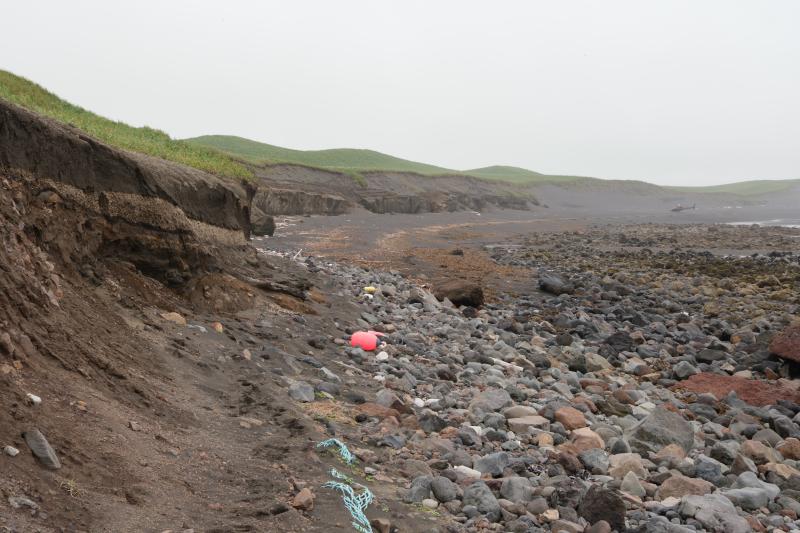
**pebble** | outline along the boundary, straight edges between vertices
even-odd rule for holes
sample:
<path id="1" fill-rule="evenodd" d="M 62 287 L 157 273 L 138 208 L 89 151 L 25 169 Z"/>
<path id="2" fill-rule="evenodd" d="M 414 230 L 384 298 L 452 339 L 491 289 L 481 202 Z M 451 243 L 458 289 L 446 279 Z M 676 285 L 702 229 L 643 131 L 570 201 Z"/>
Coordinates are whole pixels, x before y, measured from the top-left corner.
<path id="1" fill-rule="evenodd" d="M 17 456 L 19 454 L 19 450 L 16 448 L 12 446 L 8 445 L 3 448 L 3 452 L 8 456 L 13 457 Z"/>
<path id="2" fill-rule="evenodd" d="M 28 402 L 34 406 L 38 406 L 42 403 L 42 399 L 38 396 L 31 393 L 27 393 L 26 396 Z"/>
<path id="3" fill-rule="evenodd" d="M 291 398 L 300 402 L 313 402 L 315 399 L 314 388 L 309 383 L 302 381 L 292 383 L 289 387 L 288 393 Z"/>
<path id="4" fill-rule="evenodd" d="M 46 467 L 53 470 L 61 468 L 61 463 L 54 450 L 45 437 L 39 430 L 34 428 L 24 433 L 24 438 L 28 446 L 40 462 Z"/>
<path id="5" fill-rule="evenodd" d="M 38 504 L 29 498 L 20 496 L 12 496 L 7 499 L 12 508 L 17 509 L 24 507 L 28 508 L 35 511 L 39 508 Z"/>
<path id="6" fill-rule="evenodd" d="M 291 504 L 293 508 L 299 509 L 305 511 L 309 511 L 313 510 L 315 498 L 315 496 L 311 490 L 307 487 L 300 490 L 294 497 Z"/>

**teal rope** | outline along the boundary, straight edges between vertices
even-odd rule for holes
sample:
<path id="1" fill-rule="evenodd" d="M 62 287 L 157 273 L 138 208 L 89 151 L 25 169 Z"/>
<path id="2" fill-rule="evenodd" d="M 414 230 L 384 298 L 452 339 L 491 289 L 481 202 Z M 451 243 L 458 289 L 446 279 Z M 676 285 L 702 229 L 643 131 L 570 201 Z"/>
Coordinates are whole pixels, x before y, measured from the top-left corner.
<path id="1" fill-rule="evenodd" d="M 350 452 L 346 445 L 337 439 L 333 438 L 321 442 L 316 446 L 319 448 L 326 448 L 332 446 L 338 446 L 340 455 L 346 464 L 350 464 L 354 463 L 356 459 L 354 455 Z"/>
<path id="2" fill-rule="evenodd" d="M 353 518 L 352 526 L 361 533 L 372 533 L 372 528 L 369 521 L 364 512 L 374 499 L 373 493 L 364 485 L 356 484 L 364 490 L 358 495 L 349 484 L 332 481 L 321 485 L 326 488 L 331 488 L 342 493 L 345 506 L 351 514 Z M 331 476 L 340 479 L 349 479 L 345 475 L 332 468 L 330 472 Z"/>

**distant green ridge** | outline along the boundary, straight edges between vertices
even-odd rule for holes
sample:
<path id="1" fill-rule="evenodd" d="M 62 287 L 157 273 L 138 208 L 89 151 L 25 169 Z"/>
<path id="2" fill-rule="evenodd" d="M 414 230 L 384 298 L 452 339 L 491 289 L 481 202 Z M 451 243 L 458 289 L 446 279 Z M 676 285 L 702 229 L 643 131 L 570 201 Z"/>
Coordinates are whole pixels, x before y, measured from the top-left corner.
<path id="1" fill-rule="evenodd" d="M 255 164 L 280 163 L 290 163 L 336 170 L 385 170 L 411 172 L 423 174 L 439 174 L 456 172 L 448 169 L 395 157 L 372 150 L 347 148 L 319 150 L 297 150 L 280 147 L 235 136 L 207 135 L 184 140 L 190 144 L 213 148 Z"/>
<path id="2" fill-rule="evenodd" d="M 561 176 L 547 175 L 522 168 L 509 166 L 495 166 L 463 171 L 407 160 L 372 150 L 347 148 L 319 150 L 295 150 L 259 142 L 237 136 L 215 135 L 207 135 L 184 140 L 190 143 L 216 149 L 247 162 L 255 164 L 295 164 L 332 170 L 354 175 L 368 171 L 386 171 L 413 172 L 424 175 L 459 175 L 518 184 L 528 184 L 536 182 L 561 183 L 596 179 L 571 176 Z"/>
<path id="3" fill-rule="evenodd" d="M 121 122 L 113 121 L 65 101 L 32 81 L 0 69 L 0 98 L 7 101 L 66 124 L 70 124 L 101 141 L 118 148 L 138 152 L 191 166 L 223 177 L 252 179 L 252 172 L 244 165 L 229 156 L 211 148 L 172 139 L 164 132 L 148 127 L 133 127 Z"/>
<path id="4" fill-rule="evenodd" d="M 519 167 L 509 166 L 496 165 L 464 171 L 467 174 L 475 176 L 482 177 L 489 179 L 507 179 L 512 177 L 521 180 L 534 180 L 547 177 L 543 174 Z"/>
<path id="5" fill-rule="evenodd" d="M 573 188 L 618 188 L 631 192 L 646 193 L 661 190 L 689 193 L 727 193 L 745 196 L 754 196 L 784 191 L 800 184 L 800 180 L 757 180 L 704 187 L 661 186 L 638 180 L 611 180 L 581 176 L 544 174 L 520 167 L 497 165 L 467 170 L 456 170 L 403 159 L 372 150 L 358 149 L 294 150 L 234 136 L 218 135 L 206 135 L 185 140 L 189 143 L 219 150 L 233 157 L 255 164 L 275 164 L 282 163 L 295 164 L 343 172 L 362 179 L 360 173 L 368 171 L 390 171 L 413 172 L 425 175 L 461 175 L 522 185 L 539 184 L 556 184 Z"/>
<path id="6" fill-rule="evenodd" d="M 783 192 L 800 185 L 800 179 L 788 179 L 786 180 L 755 180 L 711 186 L 691 187 L 693 186 L 670 186 L 665 188 L 671 190 L 682 192 L 715 193 L 727 193 L 745 196 L 755 196 L 767 194 Z"/>

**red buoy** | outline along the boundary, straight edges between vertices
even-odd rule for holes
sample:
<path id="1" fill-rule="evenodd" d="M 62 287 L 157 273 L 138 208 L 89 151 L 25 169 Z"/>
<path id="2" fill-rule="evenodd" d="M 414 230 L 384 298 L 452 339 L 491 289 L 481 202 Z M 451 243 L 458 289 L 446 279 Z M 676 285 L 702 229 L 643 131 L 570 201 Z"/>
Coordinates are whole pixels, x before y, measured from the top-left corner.
<path id="1" fill-rule="evenodd" d="M 380 343 L 380 337 L 382 334 L 372 331 L 359 331 L 352 334 L 350 343 L 352 347 L 357 347 L 367 351 L 372 351 L 376 349 Z"/>

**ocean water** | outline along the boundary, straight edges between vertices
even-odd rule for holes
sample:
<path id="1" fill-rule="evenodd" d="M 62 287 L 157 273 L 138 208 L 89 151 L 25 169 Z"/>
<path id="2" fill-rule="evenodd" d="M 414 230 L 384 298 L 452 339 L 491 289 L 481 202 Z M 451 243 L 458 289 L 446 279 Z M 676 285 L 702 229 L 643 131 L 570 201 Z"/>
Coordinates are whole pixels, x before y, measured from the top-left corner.
<path id="1" fill-rule="evenodd" d="M 793 228 L 800 228 L 800 219 L 792 218 L 782 218 L 778 219 L 755 221 L 730 222 L 729 225 L 740 226 L 754 225 L 765 226 L 773 226 Z"/>

